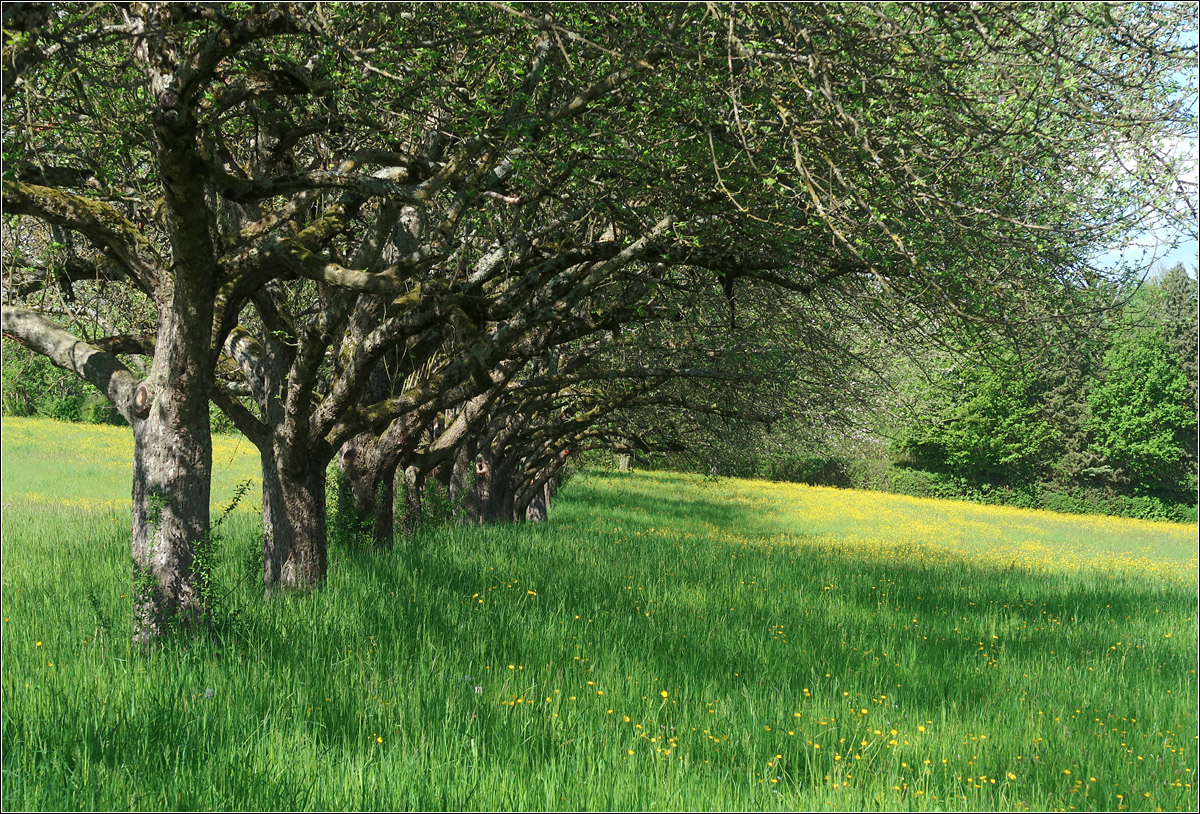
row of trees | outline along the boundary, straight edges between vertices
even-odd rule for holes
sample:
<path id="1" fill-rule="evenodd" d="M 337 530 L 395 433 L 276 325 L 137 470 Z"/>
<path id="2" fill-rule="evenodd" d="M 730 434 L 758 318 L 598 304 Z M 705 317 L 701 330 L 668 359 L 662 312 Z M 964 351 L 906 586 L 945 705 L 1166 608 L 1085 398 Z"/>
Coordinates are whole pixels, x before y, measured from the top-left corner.
<path id="1" fill-rule="evenodd" d="M 808 399 L 790 413 L 836 421 L 865 368 L 855 336 L 922 334 L 959 348 L 999 337 L 1018 347 L 1052 324 L 1089 319 L 1101 278 L 1088 262 L 1094 248 L 1164 219 L 1188 219 L 1192 199 L 1165 144 L 1191 126 L 1182 101 L 1195 51 L 1178 40 L 1196 16 L 1190 5 L 948 4 L 714 6 L 226 4 L 10 4 L 4 6 L 4 334 L 95 385 L 131 425 L 135 441 L 132 541 L 136 639 L 146 647 L 173 624 L 189 624 L 205 612 L 194 547 L 209 534 L 210 403 L 214 403 L 262 454 L 265 591 L 319 586 L 326 575 L 325 469 L 337 459 L 359 515 L 370 518 L 380 545 L 391 543 L 394 483 L 415 499 L 427 479 L 441 479 L 479 521 L 545 516 L 550 487 L 569 452 L 590 447 L 684 446 L 698 416 L 769 417 L 797 381 Z"/>

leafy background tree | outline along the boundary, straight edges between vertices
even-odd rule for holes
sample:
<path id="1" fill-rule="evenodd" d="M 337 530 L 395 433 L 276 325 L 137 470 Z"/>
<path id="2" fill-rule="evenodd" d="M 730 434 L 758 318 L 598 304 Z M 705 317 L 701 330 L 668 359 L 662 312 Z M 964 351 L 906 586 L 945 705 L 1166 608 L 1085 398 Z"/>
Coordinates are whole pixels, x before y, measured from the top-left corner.
<path id="1" fill-rule="evenodd" d="M 1126 294 L 1114 293 L 1124 304 L 1115 304 L 1108 325 L 1087 335 L 1068 334 L 1057 349 L 1024 365 L 990 368 L 977 365 L 951 371 L 925 392 L 923 410 L 903 426 L 896 446 L 908 468 L 951 477 L 953 482 L 937 484 L 943 495 L 981 498 L 993 488 L 995 499 L 1004 499 L 1017 490 L 1026 504 L 1079 511 L 1088 510 L 1185 519 L 1195 515 L 1196 497 L 1195 434 L 1197 421 L 1194 388 L 1188 385 L 1188 371 L 1194 361 L 1195 307 L 1195 281 L 1178 265 Z M 900 476 L 913 489 L 937 479 L 910 473 Z"/>
<path id="2" fill-rule="evenodd" d="M 1179 298 L 1186 301 L 1188 286 L 1179 282 L 1189 278 L 1179 266 L 1148 286 L 1142 301 L 1132 302 L 1124 329 L 1115 332 L 1104 357 L 1103 375 L 1089 394 L 1090 428 L 1094 435 L 1093 449 L 1112 464 L 1124 488 L 1140 495 L 1158 495 L 1180 503 L 1194 496 L 1196 487 L 1195 459 L 1196 421 L 1194 389 L 1189 381 L 1189 368 L 1194 369 L 1194 339 L 1191 348 L 1181 337 L 1195 332 L 1195 283 L 1191 285 L 1193 308 L 1189 311 L 1179 308 Z"/>
<path id="3" fill-rule="evenodd" d="M 1090 426 L 1095 435 L 1094 448 L 1114 465 L 1136 491 L 1175 490 L 1182 486 L 1183 436 L 1187 428 L 1195 423 L 1185 405 L 1187 379 L 1177 360 L 1171 358 L 1165 337 L 1155 328 L 1127 330 L 1116 338 L 1105 355 L 1104 377 L 1088 396 L 1092 419 Z"/>

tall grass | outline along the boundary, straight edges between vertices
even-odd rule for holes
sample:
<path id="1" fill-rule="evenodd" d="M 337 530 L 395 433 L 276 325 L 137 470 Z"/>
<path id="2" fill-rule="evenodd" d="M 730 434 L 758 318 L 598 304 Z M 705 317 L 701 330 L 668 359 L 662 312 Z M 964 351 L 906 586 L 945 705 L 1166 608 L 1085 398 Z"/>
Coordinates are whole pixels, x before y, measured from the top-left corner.
<path id="1" fill-rule="evenodd" d="M 53 435 L 34 445 L 39 461 L 11 446 L 9 419 L 4 420 L 3 569 L 3 791 L 5 809 L 443 809 L 1196 810 L 1196 527 L 1056 515 L 827 489 L 659 474 L 588 473 L 567 484 L 548 525 L 433 529 L 392 555 L 334 549 L 329 586 L 316 594 L 263 601 L 258 591 L 256 519 L 251 511 L 232 513 L 217 543 L 223 624 L 191 644 L 174 643 L 146 658 L 131 655 L 127 507 L 73 503 L 80 490 L 104 490 L 63 476 L 42 490 L 10 487 L 10 473 L 55 466 Z"/>

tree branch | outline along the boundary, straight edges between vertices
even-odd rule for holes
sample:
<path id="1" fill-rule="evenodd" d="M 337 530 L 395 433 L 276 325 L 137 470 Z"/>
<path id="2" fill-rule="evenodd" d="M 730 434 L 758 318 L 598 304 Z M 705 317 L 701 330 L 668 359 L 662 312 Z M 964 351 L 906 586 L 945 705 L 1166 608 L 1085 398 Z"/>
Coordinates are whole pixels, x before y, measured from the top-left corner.
<path id="1" fill-rule="evenodd" d="M 139 380 L 111 353 L 82 341 L 35 311 L 5 305 L 2 309 L 2 322 L 4 335 L 47 357 L 53 364 L 86 380 L 108 397 L 124 418 L 132 423 L 137 416 L 133 413 L 133 395 Z"/>
<path id="2" fill-rule="evenodd" d="M 133 224 L 111 205 L 53 188 L 11 180 L 3 180 L 3 204 L 7 214 L 29 215 L 80 233 L 117 262 L 143 292 L 154 297 L 158 286 L 158 273 L 163 263 L 152 245 Z"/>

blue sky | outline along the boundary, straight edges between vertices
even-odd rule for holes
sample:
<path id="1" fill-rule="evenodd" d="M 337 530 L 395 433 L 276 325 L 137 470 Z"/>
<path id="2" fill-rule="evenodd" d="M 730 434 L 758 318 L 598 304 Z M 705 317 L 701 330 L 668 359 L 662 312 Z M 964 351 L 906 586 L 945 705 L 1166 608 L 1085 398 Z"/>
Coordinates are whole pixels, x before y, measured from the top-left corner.
<path id="1" fill-rule="evenodd" d="M 1190 267 L 1200 265 L 1200 248 L 1196 240 L 1189 240 L 1178 249 L 1170 253 L 1159 263 L 1167 268 L 1178 263 L 1183 263 L 1185 267 L 1192 268 Z"/>
<path id="2" fill-rule="evenodd" d="M 1123 260 L 1139 265 L 1145 265 L 1149 262 L 1156 268 L 1169 268 L 1181 262 L 1190 272 L 1194 266 L 1200 266 L 1200 247 L 1195 239 L 1188 239 L 1172 250 L 1166 245 L 1154 246 L 1152 235 L 1145 246 L 1132 247 L 1123 251 L 1119 250 L 1110 252 L 1098 258 L 1097 265 L 1102 268 L 1110 267 Z"/>
<path id="3" fill-rule="evenodd" d="M 1200 246 L 1195 238 L 1196 228 L 1194 223 L 1190 234 L 1163 230 L 1148 234 L 1135 246 L 1127 249 L 1108 252 L 1097 259 L 1097 265 L 1101 267 L 1111 266 L 1122 260 L 1143 266 L 1149 263 L 1158 268 L 1169 268 L 1180 262 L 1190 271 L 1194 266 L 1200 266 Z M 1200 94 L 1193 94 L 1188 102 L 1193 118 L 1193 125 L 1190 137 L 1184 139 L 1181 146 L 1184 155 L 1190 155 L 1193 159 L 1189 171 L 1185 172 L 1183 179 L 1191 183 L 1194 196 L 1197 182 L 1197 157 L 1200 153 L 1200 142 L 1197 138 L 1196 121 L 1197 110 L 1200 105 Z M 1200 32 L 1189 31 L 1182 34 L 1182 44 L 1196 45 L 1200 38 Z M 1169 248 L 1172 242 L 1180 243 L 1176 248 Z"/>

